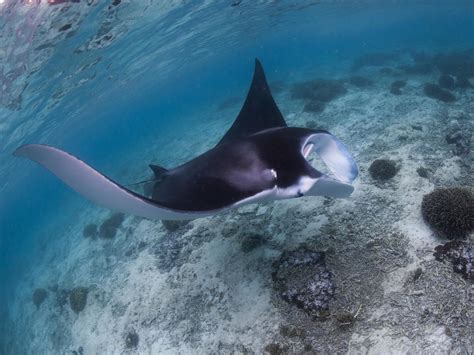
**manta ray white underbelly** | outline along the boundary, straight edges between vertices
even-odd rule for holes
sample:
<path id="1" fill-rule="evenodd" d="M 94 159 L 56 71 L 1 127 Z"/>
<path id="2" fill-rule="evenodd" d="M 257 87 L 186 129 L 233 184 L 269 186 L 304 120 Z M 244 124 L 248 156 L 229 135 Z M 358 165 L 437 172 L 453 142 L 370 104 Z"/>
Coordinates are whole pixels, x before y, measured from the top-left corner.
<path id="1" fill-rule="evenodd" d="M 236 120 L 217 146 L 185 164 L 169 170 L 156 166 L 152 167 L 157 175 L 152 198 L 140 195 L 115 182 L 72 155 L 56 148 L 44 145 L 30 144 L 18 148 L 14 154 L 35 161 L 49 170 L 69 186 L 90 200 L 104 207 L 149 218 L 170 220 L 191 219 L 208 216 L 247 204 L 304 196 L 348 197 L 353 191 L 352 183 L 358 175 L 357 165 L 342 143 L 326 131 L 292 127 L 288 127 L 273 99 L 260 62 L 256 60 L 254 78 L 245 102 Z M 306 159 L 313 149 L 335 177 L 329 176 L 313 168 Z"/>

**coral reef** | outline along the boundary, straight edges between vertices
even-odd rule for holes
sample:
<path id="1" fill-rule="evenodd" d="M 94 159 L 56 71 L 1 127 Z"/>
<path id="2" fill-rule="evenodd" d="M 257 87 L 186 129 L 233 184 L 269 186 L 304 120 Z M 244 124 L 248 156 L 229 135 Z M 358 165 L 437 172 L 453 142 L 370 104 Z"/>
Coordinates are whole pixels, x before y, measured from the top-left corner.
<path id="1" fill-rule="evenodd" d="M 429 170 L 423 167 L 420 167 L 416 169 L 417 173 L 420 177 L 425 178 L 427 179 L 429 176 Z"/>
<path id="2" fill-rule="evenodd" d="M 455 88 L 455 81 L 453 77 L 449 75 L 443 74 L 445 75 L 441 75 L 438 80 L 438 85 L 442 88 L 451 90 Z"/>
<path id="3" fill-rule="evenodd" d="M 300 99 L 305 99 L 318 101 L 325 102 L 329 102 L 345 94 L 347 91 L 344 86 L 340 81 L 331 79 L 317 79 L 308 81 L 295 84 L 291 89 L 291 94 L 293 98 Z"/>
<path id="4" fill-rule="evenodd" d="M 316 316 L 321 315 L 321 312 L 328 309 L 329 303 L 335 292 L 335 287 L 332 281 L 332 274 L 327 268 L 325 262 L 325 253 L 311 250 L 303 246 L 293 251 L 284 251 L 279 260 L 274 263 L 274 271 L 272 275 L 274 286 L 284 300 L 295 305 L 304 310 L 309 314 Z"/>
<path id="5" fill-rule="evenodd" d="M 57 284 L 50 287 L 51 292 L 54 294 L 55 298 L 55 302 L 58 307 L 62 311 L 64 306 L 68 303 L 68 300 L 70 292 L 69 291 L 64 289 L 60 289 L 58 285 Z"/>
<path id="6" fill-rule="evenodd" d="M 85 307 L 87 302 L 87 298 L 89 290 L 87 287 L 76 287 L 71 290 L 69 294 L 69 301 L 71 309 L 77 314 L 81 312 Z"/>
<path id="7" fill-rule="evenodd" d="M 434 65 L 439 69 L 442 74 L 448 75 L 452 75 L 458 77 L 464 77 L 469 78 L 474 77 L 474 56 L 469 52 L 453 52 L 445 54 L 440 54 L 434 57 L 433 60 Z"/>
<path id="8" fill-rule="evenodd" d="M 393 82 L 392 81 L 391 87 L 400 89 L 406 86 L 406 81 L 404 80 L 397 80 Z"/>
<path id="9" fill-rule="evenodd" d="M 306 122 L 306 127 L 308 128 L 315 129 L 319 127 L 319 126 L 318 122 L 314 121 L 315 120 L 311 120 Z"/>
<path id="10" fill-rule="evenodd" d="M 188 221 L 181 221 L 167 220 L 163 220 L 161 221 L 163 225 L 168 232 L 174 232 L 185 226 L 190 222 Z"/>
<path id="11" fill-rule="evenodd" d="M 421 208 L 422 215 L 426 223 L 436 232 L 440 235 L 450 239 L 463 238 L 474 230 L 474 196 L 471 190 L 467 188 L 456 187 L 452 188 L 438 188 L 423 197 Z"/>
<path id="12" fill-rule="evenodd" d="M 411 58 L 415 64 L 426 63 L 430 61 L 431 59 L 429 55 L 422 51 L 412 50 L 408 52 Z"/>
<path id="13" fill-rule="evenodd" d="M 424 91 L 425 95 L 431 98 L 439 100 L 445 102 L 452 102 L 456 100 L 456 97 L 448 91 L 443 89 L 438 85 L 429 83 L 428 83 L 424 85 Z"/>
<path id="14" fill-rule="evenodd" d="M 390 89 L 390 93 L 396 95 L 401 95 L 402 93 L 401 89 L 395 87 L 391 87 Z"/>
<path id="15" fill-rule="evenodd" d="M 241 249 L 244 253 L 248 253 L 261 246 L 264 245 L 266 241 L 264 236 L 256 234 L 252 234 L 248 235 L 244 235 L 244 236 L 241 242 Z"/>
<path id="16" fill-rule="evenodd" d="M 271 83 L 269 84 L 272 94 L 277 94 L 281 92 L 285 89 L 285 82 L 280 80 L 276 80 L 278 81 L 269 82 Z M 239 102 L 241 99 L 242 98 L 239 98 Z"/>
<path id="17" fill-rule="evenodd" d="M 399 80 L 392 82 L 390 90 L 391 93 L 395 95 L 399 95 L 402 94 L 401 88 L 405 87 L 406 83 L 406 81 L 402 80 Z"/>
<path id="18" fill-rule="evenodd" d="M 403 65 L 398 68 L 402 70 L 407 74 L 414 75 L 426 75 L 432 73 L 434 68 L 432 64 L 428 62 L 424 63 L 419 63 L 412 65 Z"/>
<path id="19" fill-rule="evenodd" d="M 463 156 L 469 154 L 471 150 L 471 144 L 472 132 L 468 129 L 464 129 L 458 125 L 453 125 L 449 130 L 445 137 L 447 143 L 454 146 L 453 150 L 455 155 Z"/>
<path id="20" fill-rule="evenodd" d="M 373 161 L 369 168 L 369 172 L 372 178 L 376 180 L 387 180 L 395 176 L 399 170 L 395 162 L 391 160 L 385 159 L 377 159 Z"/>
<path id="21" fill-rule="evenodd" d="M 324 111 L 325 105 L 325 103 L 321 101 L 312 101 L 307 103 L 306 103 L 303 109 L 304 112 L 313 113 L 319 113 L 323 111 Z"/>
<path id="22" fill-rule="evenodd" d="M 34 292 L 32 298 L 33 302 L 37 308 L 38 309 L 45 300 L 47 298 L 48 294 L 46 290 L 42 288 L 36 288 Z"/>
<path id="23" fill-rule="evenodd" d="M 96 224 L 89 224 L 83 228 L 83 236 L 86 238 L 94 238 L 97 236 L 98 232 L 98 228 Z"/>
<path id="24" fill-rule="evenodd" d="M 354 60 L 354 62 L 352 66 L 352 70 L 357 70 L 369 66 L 384 66 L 398 59 L 399 55 L 395 53 L 375 52 L 377 53 L 372 53 L 366 54 Z"/>
<path id="25" fill-rule="evenodd" d="M 226 110 L 240 104 L 242 100 L 239 96 L 232 96 L 222 101 L 222 102 L 218 104 L 217 109 L 217 110 L 221 111 L 222 110 Z"/>
<path id="26" fill-rule="evenodd" d="M 117 230 L 121 225 L 124 219 L 124 214 L 122 213 L 115 213 L 105 220 L 100 227 L 99 232 L 99 236 L 102 238 L 107 239 L 111 239 L 115 237 Z"/>
<path id="27" fill-rule="evenodd" d="M 364 88 L 369 87 L 373 85 L 373 81 L 365 77 L 361 76 L 353 76 L 349 78 L 349 83 L 359 88 Z"/>
<path id="28" fill-rule="evenodd" d="M 286 346 L 276 343 L 269 343 L 271 344 L 267 344 L 264 349 L 266 353 L 267 353 L 270 355 L 281 355 L 288 354 L 289 348 L 288 350 L 288 346 Z"/>
<path id="29" fill-rule="evenodd" d="M 125 347 L 129 349 L 135 348 L 138 346 L 139 338 L 138 334 L 133 330 L 129 332 L 128 332 L 125 337 Z"/>
<path id="30" fill-rule="evenodd" d="M 464 89 L 469 88 L 473 88 L 474 86 L 474 85 L 472 85 L 469 79 L 470 78 L 468 78 L 464 76 L 457 76 L 456 79 L 455 86 L 458 88 Z"/>
<path id="31" fill-rule="evenodd" d="M 448 260 L 452 263 L 454 272 L 461 274 L 463 278 L 468 279 L 474 281 L 474 247 L 464 242 L 456 240 L 445 243 L 447 244 L 436 246 L 434 254 L 435 258 L 439 261 Z"/>
<path id="32" fill-rule="evenodd" d="M 379 73 L 383 75 L 394 75 L 396 73 L 394 69 L 390 67 L 384 67 L 380 69 L 379 68 Z"/>
<path id="33" fill-rule="evenodd" d="M 291 88 L 291 97 L 297 99 L 303 99 L 308 101 L 304 110 L 310 112 L 322 112 L 326 103 L 330 102 L 347 93 L 347 90 L 341 82 L 337 80 L 325 79 L 315 79 L 315 80 L 298 83 Z"/>
<path id="34" fill-rule="evenodd" d="M 75 355 L 83 355 L 83 353 L 84 351 L 82 346 L 78 346 L 80 347 L 76 350 L 78 351 L 74 350 L 73 349 L 72 354 Z"/>

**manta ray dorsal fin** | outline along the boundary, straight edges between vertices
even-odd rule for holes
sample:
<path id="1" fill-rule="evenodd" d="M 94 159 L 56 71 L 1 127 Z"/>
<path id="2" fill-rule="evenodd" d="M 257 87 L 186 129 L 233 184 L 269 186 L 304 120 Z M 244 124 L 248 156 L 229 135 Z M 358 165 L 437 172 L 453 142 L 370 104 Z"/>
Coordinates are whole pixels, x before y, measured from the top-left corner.
<path id="1" fill-rule="evenodd" d="M 150 164 L 149 166 L 151 170 L 152 170 L 154 174 L 156 179 L 160 179 L 163 178 L 164 174 L 168 171 L 167 169 L 157 165 Z"/>
<path id="2" fill-rule="evenodd" d="M 239 114 L 231 127 L 222 138 L 219 144 L 231 140 L 249 135 L 266 129 L 278 127 L 286 127 L 287 125 L 271 94 L 270 88 L 267 82 L 263 68 L 259 60 L 255 59 L 255 68 L 252 82 L 243 106 Z"/>

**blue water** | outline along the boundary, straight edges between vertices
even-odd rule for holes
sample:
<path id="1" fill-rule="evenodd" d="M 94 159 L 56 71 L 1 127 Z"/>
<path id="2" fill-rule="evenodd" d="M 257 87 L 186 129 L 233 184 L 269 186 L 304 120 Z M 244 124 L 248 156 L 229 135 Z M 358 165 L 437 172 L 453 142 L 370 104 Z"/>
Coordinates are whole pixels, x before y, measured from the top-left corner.
<path id="1" fill-rule="evenodd" d="M 46 171 L 26 160 L 15 159 L 11 154 L 16 147 L 25 143 L 47 143 L 73 153 L 105 173 L 120 180 L 120 171 L 127 168 L 120 159 L 158 139 L 179 139 L 182 130 L 194 130 L 196 135 L 202 134 L 195 114 L 231 97 L 244 97 L 253 67 L 253 58 L 260 58 L 271 81 L 288 81 L 309 69 L 323 77 L 331 77 L 349 69 L 352 59 L 365 53 L 410 50 L 433 52 L 470 48 L 474 47 L 474 5 L 472 1 L 325 1 L 320 3 L 311 1 L 243 1 L 237 6 L 230 6 L 231 0 L 208 4 L 203 1 L 174 5 L 174 9 L 154 23 L 149 13 L 144 25 L 140 20 L 141 5 L 120 4 L 113 26 L 124 24 L 128 28 L 109 47 L 94 49 L 85 54 L 73 55 L 73 49 L 90 37 L 106 10 L 106 1 L 90 8 L 71 38 L 53 38 L 54 50 L 34 72 L 27 72 L 15 80 L 29 83 L 22 94 L 23 104 L 17 109 L 1 108 L 0 121 L 12 122 L 0 134 L 0 143 L 2 171 L 0 176 L 0 296 L 2 315 L 13 301 L 16 285 L 41 259 L 42 251 L 55 241 L 83 208 L 91 206 Z M 96 76 L 84 85 L 70 88 L 52 109 L 48 102 L 51 93 L 80 79 L 81 74 L 74 71 L 82 61 L 89 61 L 101 56 Z M 5 30 L 22 16 L 18 9 L 28 4 L 7 0 L 0 7 L 0 28 Z M 48 36 L 48 31 L 36 34 L 27 50 L 31 51 Z M 136 161 L 133 171 L 143 168 L 143 177 L 147 177 L 147 161 Z M 45 12 L 43 21 L 62 21 L 57 13 Z M 40 114 L 47 118 L 39 125 L 31 125 Z M 74 10 L 74 6 L 87 8 L 84 0 L 81 4 L 62 5 Z M 0 48 L 11 46 L 5 38 L 0 37 Z M 8 17 L 7 8 L 17 13 L 14 18 Z M 132 16 L 127 16 L 127 7 L 135 9 Z M 209 141 L 218 142 L 219 136 L 209 136 Z M 64 72 L 53 80 L 51 76 L 60 71 Z M 0 70 L 7 68 L 7 63 L 0 63 Z M 143 60 L 143 66 L 134 67 Z M 29 12 L 36 11 L 33 5 Z"/>

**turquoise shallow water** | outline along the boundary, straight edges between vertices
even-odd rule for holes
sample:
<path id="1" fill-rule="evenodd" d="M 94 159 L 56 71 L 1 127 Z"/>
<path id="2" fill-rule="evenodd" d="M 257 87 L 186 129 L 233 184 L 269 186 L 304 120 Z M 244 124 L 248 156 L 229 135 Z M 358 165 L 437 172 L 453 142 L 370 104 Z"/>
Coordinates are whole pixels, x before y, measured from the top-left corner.
<path id="1" fill-rule="evenodd" d="M 368 119 L 381 122 L 373 131 L 396 125 L 389 116 L 404 109 L 403 101 L 395 108 L 383 94 L 378 105 L 369 100 L 382 92 L 388 94 L 389 81 L 407 79 L 409 97 L 424 98 L 422 86 L 425 82 L 436 82 L 441 72 L 435 65 L 427 74 L 413 73 L 401 67 L 417 62 L 415 53 L 429 56 L 468 51 L 471 71 L 474 36 L 474 7 L 471 1 L 200 1 L 186 3 L 179 1 L 84 1 L 54 5 L 5 0 L 0 5 L 0 163 L 0 290 L 2 334 L 25 315 L 17 315 L 19 294 L 26 294 L 24 280 L 30 280 L 35 272 L 57 272 L 44 267 L 52 260 L 56 265 L 66 262 L 69 255 L 64 246 L 73 250 L 76 239 L 83 242 L 82 225 L 85 212 L 103 217 L 104 210 L 87 202 L 37 165 L 12 157 L 13 150 L 24 143 L 46 143 L 67 150 L 125 184 L 149 178 L 148 163 L 155 162 L 170 167 L 181 163 L 203 152 L 217 142 L 232 122 L 248 89 L 255 57 L 262 59 L 272 89 L 281 85 L 283 93 L 276 93 L 281 110 L 289 122 L 299 125 L 314 121 L 319 126 L 336 128 L 349 140 L 357 158 L 365 159 L 363 145 L 378 144 L 366 133 L 359 135 L 345 118 L 360 103 L 371 102 L 373 110 Z M 376 87 L 359 98 L 328 104 L 324 112 L 309 113 L 288 93 L 295 82 L 317 78 L 345 79 L 358 74 L 377 82 Z M 410 113 L 422 122 L 428 116 L 466 117 L 458 121 L 472 128 L 472 88 L 453 92 L 459 99 L 455 107 L 435 100 L 417 102 Z M 44 341 L 46 353 L 69 351 L 77 342 L 55 332 L 56 341 Z M 1 353 L 32 352 L 12 332 L 8 339 L 0 338 Z M 473 183 L 466 175 L 472 174 L 472 157 L 460 158 L 461 178 L 440 180 L 450 185 Z M 354 74 L 353 64 L 366 54 L 383 53 L 390 58 L 382 63 L 370 63 Z M 159 350 L 157 339 L 142 342 L 140 351 Z M 377 70 L 385 67 L 404 73 L 389 80 Z M 257 353 L 263 348 L 246 339 L 247 348 Z M 82 337 L 83 346 L 94 349 L 92 338 Z M 62 249 L 50 260 L 47 249 Z M 351 95 L 356 89 L 347 81 L 343 83 Z M 118 352 L 118 348 L 104 346 L 101 351 Z M 180 348 L 169 346 L 166 351 L 172 353 Z M 436 152 L 439 141 L 434 141 L 432 149 Z M 415 137 L 415 144 L 427 138 Z M 426 153 L 425 162 L 434 156 Z M 130 222 L 130 231 L 138 226 Z M 198 227 L 207 229 L 204 221 Z"/>

